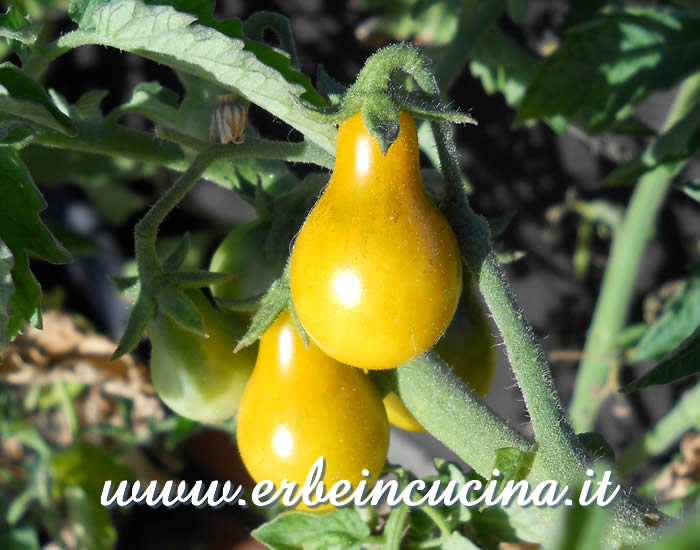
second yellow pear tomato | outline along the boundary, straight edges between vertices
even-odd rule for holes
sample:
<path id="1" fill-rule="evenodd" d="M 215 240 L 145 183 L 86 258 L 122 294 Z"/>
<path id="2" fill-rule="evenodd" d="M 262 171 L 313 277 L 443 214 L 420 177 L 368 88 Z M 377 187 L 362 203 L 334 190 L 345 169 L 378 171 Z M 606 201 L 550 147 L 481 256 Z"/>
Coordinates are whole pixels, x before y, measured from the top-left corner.
<path id="1" fill-rule="evenodd" d="M 245 326 L 242 322 L 228 317 L 214 307 L 200 290 L 187 292 L 202 315 L 203 325 L 208 338 L 188 331 L 160 312 L 148 327 L 148 334 L 152 345 L 150 369 L 154 388 L 165 404 L 181 416 L 203 422 L 215 422 L 223 420 L 236 414 L 246 384 L 255 364 L 256 347 L 246 348 L 233 355 L 234 343 L 244 334 Z"/>
<path id="2" fill-rule="evenodd" d="M 435 352 L 452 368 L 454 373 L 466 383 L 479 395 L 483 397 L 491 387 L 497 366 L 495 343 L 486 314 L 470 281 L 465 280 L 465 286 L 455 315 L 446 332 L 435 346 Z M 390 423 L 404 430 L 420 432 L 425 431 L 422 425 L 417 421 L 397 395 L 392 392 L 385 396 L 384 402 Z"/>
<path id="3" fill-rule="evenodd" d="M 381 398 L 368 378 L 361 370 L 340 363 L 326 355 L 312 343 L 306 349 L 289 312 L 285 310 L 262 337 L 255 369 L 245 390 L 237 420 L 237 439 L 242 459 L 254 481 L 271 480 L 277 487 L 284 480 L 303 484 L 312 466 L 319 456 L 324 456 L 326 468 L 323 481 L 327 488 L 340 480 L 347 480 L 355 486 L 363 480 L 362 469 L 367 469 L 374 481 L 381 474 L 388 449 L 389 426 Z"/>
<path id="4" fill-rule="evenodd" d="M 419 153 L 415 122 L 409 114 L 400 112 L 400 133 L 385 155 L 363 122 L 361 112 L 340 124 L 335 167 L 328 186 L 308 216 L 295 242 L 291 258 L 290 285 L 293 302 L 300 321 L 316 344 L 327 354 L 341 362 L 368 369 L 395 368 L 430 349 L 447 328 L 457 307 L 462 285 L 461 257 L 455 237 L 445 218 L 426 194 L 420 174 Z"/>

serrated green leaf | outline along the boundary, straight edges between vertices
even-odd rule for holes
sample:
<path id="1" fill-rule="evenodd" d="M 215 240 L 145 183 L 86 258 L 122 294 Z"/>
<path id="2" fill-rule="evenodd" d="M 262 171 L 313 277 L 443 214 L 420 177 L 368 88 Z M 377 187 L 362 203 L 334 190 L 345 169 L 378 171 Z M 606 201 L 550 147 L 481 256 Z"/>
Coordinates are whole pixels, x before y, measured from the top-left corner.
<path id="1" fill-rule="evenodd" d="M 173 286 L 165 286 L 159 291 L 158 298 L 158 305 L 159 309 L 184 329 L 201 336 L 207 336 L 202 319 L 201 314 L 194 302 L 180 289 Z"/>
<path id="2" fill-rule="evenodd" d="M 700 326 L 698 326 L 692 335 L 684 341 L 665 359 L 658 365 L 645 375 L 634 382 L 624 387 L 621 391 L 626 392 L 636 391 L 649 386 L 659 384 L 668 384 L 685 378 L 691 376 L 700 372 Z"/>
<path id="3" fill-rule="evenodd" d="M 38 533 L 36 531 L 33 527 L 23 526 L 25 527 L 16 527 L 0 535 L 0 548 L 11 550 L 39 550 L 40 546 Z"/>
<path id="4" fill-rule="evenodd" d="M 0 37 L 15 40 L 26 45 L 31 45 L 35 43 L 41 30 L 41 25 L 37 24 L 31 24 L 16 7 L 10 6 L 5 13 L 0 15 Z"/>
<path id="5" fill-rule="evenodd" d="M 4 179 L 2 183 L 3 199 L 0 203 L 0 237 L 14 257 L 14 264 L 11 272 L 13 283 L 15 288 L 10 302 L 11 317 L 8 326 L 9 337 L 12 338 L 23 326 L 26 321 L 38 328 L 41 324 L 41 290 L 29 267 L 29 252 L 53 263 L 66 263 L 72 261 L 71 256 L 56 240 L 41 220 L 38 214 L 46 208 L 46 203 L 16 151 L 11 148 L 0 148 L 0 173 Z"/>
<path id="6" fill-rule="evenodd" d="M 59 40 L 59 46 L 74 47 L 85 44 L 101 44 L 138 54 L 173 68 L 216 83 L 237 93 L 288 123 L 328 152 L 334 153 L 336 130 L 331 126 L 317 122 L 296 106 L 295 98 L 300 97 L 321 104 L 320 96 L 314 91 L 306 77 L 290 68 L 288 58 L 264 45 L 245 39 L 240 30 L 240 21 L 233 19 L 223 22 L 216 21 L 203 5 L 197 9 L 197 15 L 179 12 L 169 6 L 151 6 L 135 0 L 123 0 L 96 7 L 92 15 L 94 29 L 79 30 L 65 35 Z M 177 4 L 186 9 L 194 10 L 191 4 Z"/>
<path id="7" fill-rule="evenodd" d="M 0 112 L 15 118 L 26 120 L 33 123 L 39 127 L 47 128 L 69 136 L 75 136 L 77 132 L 74 124 L 70 118 L 63 113 L 56 107 L 42 87 L 29 77 L 20 69 L 11 63 L 7 62 L 0 65 Z"/>
<path id="8" fill-rule="evenodd" d="M 576 120 L 589 132 L 600 132 L 611 126 L 614 121 L 625 118 L 638 103 L 653 91 L 668 88 L 697 69 L 697 52 L 700 47 L 700 15 L 688 11 L 670 8 L 631 8 L 611 9 L 570 30 L 559 48 L 541 62 L 537 75 L 528 89 L 517 116 L 516 124 L 543 117 L 559 115 Z"/>
<path id="9" fill-rule="evenodd" d="M 14 289 L 11 272 L 14 262 L 12 253 L 0 239 L 0 349 L 5 348 L 8 344 L 10 339 L 9 328 L 9 322 L 11 315 L 10 306 L 10 302 Z"/>
<path id="10" fill-rule="evenodd" d="M 252 344 L 257 341 L 288 305 L 290 300 L 289 277 L 289 266 L 288 264 L 282 276 L 274 282 L 260 302 L 260 306 L 255 314 L 249 327 L 245 334 L 239 341 L 234 349 L 234 353 Z"/>
<path id="11" fill-rule="evenodd" d="M 700 146 L 700 102 L 682 118 L 650 144 L 637 156 L 618 167 L 604 179 L 601 185 L 604 187 L 632 183 L 645 173 L 663 163 L 673 163 L 684 162 L 694 154 Z"/>
<path id="12" fill-rule="evenodd" d="M 689 280 L 681 292 L 667 302 L 661 314 L 657 319 L 648 329 L 629 356 L 629 361 L 634 362 L 661 357 L 665 354 L 675 349 L 687 338 L 691 335 L 694 329 L 700 325 L 700 275 L 696 275 Z"/>
<path id="13" fill-rule="evenodd" d="M 253 537 L 273 550 L 344 550 L 359 549 L 370 534 L 369 527 L 363 522 L 356 509 L 339 509 L 326 514 L 320 515 L 298 512 L 286 512 L 251 532 Z"/>
<path id="14" fill-rule="evenodd" d="M 70 0 L 68 12 L 72 20 L 84 27 L 90 27 L 92 24 L 92 15 L 95 9 L 101 5 L 108 3 L 111 0 Z"/>

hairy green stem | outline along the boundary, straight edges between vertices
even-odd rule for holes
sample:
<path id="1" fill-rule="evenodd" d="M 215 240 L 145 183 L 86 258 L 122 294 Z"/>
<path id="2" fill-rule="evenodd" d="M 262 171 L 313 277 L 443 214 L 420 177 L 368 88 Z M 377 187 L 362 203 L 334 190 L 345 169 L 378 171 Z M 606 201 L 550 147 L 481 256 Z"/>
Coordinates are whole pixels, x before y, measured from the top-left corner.
<path id="1" fill-rule="evenodd" d="M 470 208 L 466 194 L 460 183 L 458 162 L 454 148 L 451 128 L 443 123 L 433 123 L 443 171 L 449 190 L 445 210 L 468 266 L 475 276 L 486 302 L 501 333 L 512 369 L 523 394 L 540 450 L 548 464 L 550 472 L 558 479 L 566 479 L 573 467 L 577 469 L 587 462 L 586 453 L 567 420 L 552 380 L 549 366 L 528 322 L 523 315 L 508 285 L 501 265 L 491 246 L 488 224 Z"/>
<path id="2" fill-rule="evenodd" d="M 634 285 L 647 244 L 653 234 L 656 216 L 663 204 L 673 178 L 683 166 L 682 162 L 660 164 L 640 178 L 623 219 L 614 237 L 607 266 L 584 348 L 584 358 L 579 368 L 570 409 L 571 423 L 578 432 L 592 431 L 599 408 L 606 396 L 603 389 L 607 383 L 612 364 L 617 355 L 616 338 L 624 326 L 634 293 Z M 666 118 L 664 130 L 669 128 L 686 114 L 700 98 L 700 72 L 685 80 Z"/>
<path id="3" fill-rule="evenodd" d="M 625 449 L 618 462 L 618 470 L 621 476 L 629 476 L 648 459 L 667 451 L 686 432 L 694 428 L 700 431 L 700 382 L 684 394 L 674 408 L 656 423 L 651 429 Z"/>

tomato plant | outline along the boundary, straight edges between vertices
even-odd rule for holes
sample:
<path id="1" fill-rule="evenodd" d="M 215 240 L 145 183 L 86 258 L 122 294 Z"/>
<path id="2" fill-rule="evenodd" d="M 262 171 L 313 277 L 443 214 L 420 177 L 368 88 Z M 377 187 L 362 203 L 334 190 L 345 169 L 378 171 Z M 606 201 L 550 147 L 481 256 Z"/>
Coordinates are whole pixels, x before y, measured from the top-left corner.
<path id="1" fill-rule="evenodd" d="M 0 548 L 114 548 L 220 546 L 252 536 L 273 549 L 334 548 L 494 548 L 514 544 L 557 550 L 698 548 L 697 420 L 700 416 L 700 288 L 697 220 L 700 83 L 698 2 L 549 1 L 360 0 L 350 3 L 300 1 L 289 19 L 263 3 L 180 0 L 17 0 L 0 15 L 0 533 Z M 302 481 L 318 455 L 327 458 L 326 485 L 343 478 L 356 484 L 363 468 L 406 484 L 489 479 L 496 466 L 504 483 L 554 481 L 574 490 L 606 468 L 623 487 L 610 506 L 468 508 L 457 506 L 350 508 L 319 514 L 253 509 L 202 513 L 160 510 L 152 523 L 145 507 L 125 515 L 100 505 L 100 487 L 107 478 L 190 479 L 214 455 L 236 482 L 244 482 L 234 439 L 254 479 Z M 420 445 L 432 436 L 463 462 L 439 460 L 411 474 L 402 467 L 427 453 Z M 498 349 L 512 370 L 513 387 L 494 387 L 485 403 Z M 227 445 L 176 444 L 200 429 L 202 421 Z M 389 456 L 401 465 L 386 464 L 389 422 L 429 433 L 414 439 L 396 431 Z M 231 231 L 208 260 L 203 254 L 231 221 L 253 218 Z M 224 543 L 217 535 L 232 526 L 245 526 Z M 578 368 L 550 368 L 562 361 L 578 362 Z"/>
<path id="2" fill-rule="evenodd" d="M 361 112 L 340 124 L 336 161 L 329 185 L 310 213 L 295 241 L 291 257 L 290 285 L 293 302 L 302 324 L 316 344 L 329 355 L 344 363 L 371 369 L 393 368 L 407 362 L 431 348 L 446 329 L 455 312 L 461 290 L 461 259 L 455 238 L 444 217 L 426 194 L 420 176 L 416 128 L 413 118 L 405 112 L 400 115 L 401 131 L 384 156 L 363 121 Z M 421 314 L 415 315 L 419 303 Z"/>
<path id="3" fill-rule="evenodd" d="M 348 480 L 355 486 L 363 479 L 362 470 L 368 469 L 374 481 L 383 470 L 388 446 L 389 432 L 387 417 L 379 394 L 361 370 L 338 362 L 326 355 L 312 343 L 306 347 L 289 312 L 283 312 L 260 340 L 260 349 L 253 374 L 243 396 L 237 420 L 237 440 L 244 463 L 255 480 L 272 480 L 277 487 L 284 479 L 302 484 L 317 457 L 323 456 L 326 463 L 324 482 L 328 487 L 339 480 Z"/>

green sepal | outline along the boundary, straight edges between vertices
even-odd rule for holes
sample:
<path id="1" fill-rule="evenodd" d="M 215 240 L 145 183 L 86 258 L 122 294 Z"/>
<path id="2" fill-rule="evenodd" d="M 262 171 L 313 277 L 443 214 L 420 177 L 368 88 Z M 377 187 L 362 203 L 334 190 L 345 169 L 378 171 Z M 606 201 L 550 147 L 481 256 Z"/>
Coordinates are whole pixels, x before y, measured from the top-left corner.
<path id="1" fill-rule="evenodd" d="M 185 261 L 188 252 L 190 248 L 190 241 L 189 234 L 187 232 L 177 244 L 171 253 L 166 258 L 163 262 L 162 265 L 163 272 L 167 274 L 177 272 Z"/>
<path id="2" fill-rule="evenodd" d="M 113 354 L 111 359 L 116 359 L 131 351 L 137 346 L 147 327 L 150 322 L 155 316 L 157 310 L 156 303 L 152 296 L 149 296 L 141 290 L 137 299 L 132 309 L 126 328 L 117 348 Z"/>
<path id="3" fill-rule="evenodd" d="M 249 312 L 256 311 L 260 306 L 265 294 L 261 294 L 253 297 L 239 300 L 236 300 L 224 298 L 215 298 L 216 302 L 225 309 L 236 312 Z"/>
<path id="4" fill-rule="evenodd" d="M 307 332 L 299 319 L 292 300 L 290 295 L 288 304 L 288 308 L 290 312 L 292 318 L 296 326 L 297 331 L 301 337 L 305 347 L 307 350 L 309 347 L 309 336 Z"/>
<path id="5" fill-rule="evenodd" d="M 209 286 L 212 284 L 232 278 L 233 274 L 213 272 L 205 270 L 194 270 L 192 271 L 181 271 L 176 273 L 172 276 L 175 283 L 182 288 L 200 288 Z"/>
<path id="6" fill-rule="evenodd" d="M 169 317 L 179 325 L 186 330 L 201 336 L 207 336 L 200 311 L 191 299 L 181 289 L 168 285 L 162 288 L 158 293 L 158 307 L 160 311 Z"/>
<path id="7" fill-rule="evenodd" d="M 280 278 L 273 282 L 266 294 L 261 300 L 259 308 L 253 317 L 251 324 L 246 332 L 236 345 L 234 353 L 256 342 L 289 304 L 291 297 L 289 283 L 289 263 Z"/>

